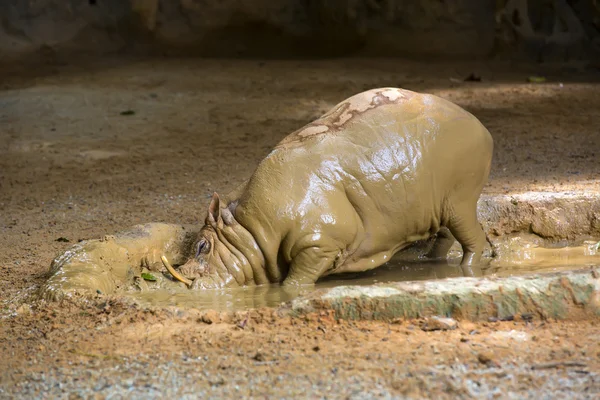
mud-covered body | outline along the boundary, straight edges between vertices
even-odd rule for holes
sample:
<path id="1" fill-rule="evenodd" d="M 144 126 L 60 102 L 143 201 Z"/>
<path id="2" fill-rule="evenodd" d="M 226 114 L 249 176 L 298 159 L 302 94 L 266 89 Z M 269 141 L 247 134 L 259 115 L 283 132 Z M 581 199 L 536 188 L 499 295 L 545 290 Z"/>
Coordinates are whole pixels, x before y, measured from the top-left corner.
<path id="1" fill-rule="evenodd" d="M 327 274 L 371 269 L 385 263 L 393 254 L 414 241 L 428 238 L 446 225 L 465 249 L 463 265 L 479 261 L 485 238 L 476 218 L 476 203 L 489 174 L 493 144 L 490 134 L 474 116 L 452 103 L 435 96 L 394 88 L 373 89 L 349 98 L 315 121 L 284 138 L 260 164 L 247 183 L 229 197 L 228 204 L 213 201 L 199 241 L 210 244 L 205 254 L 198 253 L 187 265 L 188 272 L 202 264 L 200 280 L 211 274 L 221 278 L 229 272 L 236 279 L 226 279 L 225 285 L 268 282 L 310 283 Z M 446 252 L 451 243 L 446 234 L 437 251 Z M 231 230 L 245 231 L 243 238 Z"/>
<path id="2" fill-rule="evenodd" d="M 334 272 L 362 271 L 382 265 L 396 252 L 412 242 L 430 237 L 446 224 L 453 202 L 469 202 L 473 209 L 489 172 L 492 149 L 491 136 L 476 118 L 451 102 L 429 95 L 420 95 L 410 91 L 388 89 L 371 91 L 357 95 L 369 102 L 369 108 L 361 112 L 349 113 L 350 106 L 360 107 L 359 101 L 342 103 L 320 119 L 284 139 L 260 164 L 242 195 L 234 212 L 236 220 L 252 233 L 262 250 L 273 277 L 280 279 L 296 256 L 308 246 L 318 246 L 325 252 L 335 252 L 335 261 L 322 275 Z M 371 107 L 372 99 L 378 97 L 389 101 Z"/>

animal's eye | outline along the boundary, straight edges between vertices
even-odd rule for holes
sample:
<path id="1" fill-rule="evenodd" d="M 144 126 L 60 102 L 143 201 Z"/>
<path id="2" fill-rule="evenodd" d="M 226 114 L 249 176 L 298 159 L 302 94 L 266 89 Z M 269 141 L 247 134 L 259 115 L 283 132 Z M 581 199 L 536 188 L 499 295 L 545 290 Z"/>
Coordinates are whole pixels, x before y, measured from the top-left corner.
<path id="1" fill-rule="evenodd" d="M 200 240 L 197 246 L 197 250 L 196 255 L 197 258 L 200 254 L 200 253 L 204 253 L 208 252 L 209 248 L 210 247 L 209 242 L 204 239 Z"/>

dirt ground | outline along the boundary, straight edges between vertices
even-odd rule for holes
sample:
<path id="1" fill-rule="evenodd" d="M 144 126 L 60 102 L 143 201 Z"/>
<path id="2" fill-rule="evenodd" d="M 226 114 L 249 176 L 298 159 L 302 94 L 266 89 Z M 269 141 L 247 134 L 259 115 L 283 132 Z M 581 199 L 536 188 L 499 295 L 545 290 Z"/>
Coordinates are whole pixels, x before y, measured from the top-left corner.
<path id="1" fill-rule="evenodd" d="M 600 164 L 600 71 L 579 65 L 557 69 L 546 69 L 498 63 L 424 63 L 393 60 L 257 61 L 171 59 L 137 60 L 123 58 L 0 67 L 0 312 L 0 398 L 25 397 L 77 398 L 230 397 L 261 397 L 386 398 L 408 397 L 591 398 L 600 395 L 600 353 L 598 321 L 566 322 L 553 321 L 462 323 L 456 331 L 423 332 L 417 320 L 399 323 L 337 322 L 324 315 L 307 321 L 273 317 L 269 311 L 242 313 L 230 321 L 206 323 L 189 311 L 146 311 L 101 297 L 87 302 L 23 305 L 23 299 L 44 281 L 51 259 L 80 239 L 99 237 L 145 222 L 201 223 L 212 191 L 225 193 L 246 178 L 277 141 L 348 96 L 369 87 L 396 86 L 438 94 L 472 111 L 490 129 L 495 141 L 494 163 L 486 194 L 528 191 L 598 191 Z M 546 83 L 528 84 L 527 77 L 540 74 L 548 78 Z M 463 82 L 472 72 L 482 77 L 482 82 Z"/>

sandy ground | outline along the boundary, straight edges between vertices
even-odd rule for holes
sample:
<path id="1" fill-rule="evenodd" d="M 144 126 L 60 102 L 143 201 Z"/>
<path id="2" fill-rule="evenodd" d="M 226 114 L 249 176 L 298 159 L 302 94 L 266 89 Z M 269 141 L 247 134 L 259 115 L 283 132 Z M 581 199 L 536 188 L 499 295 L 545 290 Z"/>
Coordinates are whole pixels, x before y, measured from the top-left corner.
<path id="1" fill-rule="evenodd" d="M 268 312 L 239 316 L 238 320 L 207 324 L 186 313 L 150 312 L 99 298 L 84 304 L 21 305 L 22 299 L 44 281 L 51 259 L 79 239 L 97 237 L 148 221 L 200 223 L 213 190 L 225 193 L 243 180 L 276 142 L 346 97 L 369 87 L 394 86 L 437 94 L 460 104 L 481 119 L 495 138 L 494 165 L 486 193 L 597 190 L 600 173 L 600 88 L 598 71 L 577 66 L 551 70 L 502 64 L 488 65 L 480 63 L 441 64 L 386 60 L 273 61 L 193 60 L 130 60 L 119 59 L 67 64 L 0 67 L 0 309 L 0 397 L 184 397 L 192 394 L 212 396 L 367 398 L 421 397 L 590 398 L 600 395 L 600 349 L 597 321 L 571 323 L 550 321 L 466 323 L 450 332 L 422 332 L 417 321 L 402 323 L 337 323 L 324 316 L 307 322 L 272 318 Z M 526 77 L 541 73 L 549 80 L 542 84 L 529 84 Z M 483 77 L 482 82 L 461 82 L 473 72 Z M 560 360 L 574 361 L 572 365 L 556 364 Z"/>

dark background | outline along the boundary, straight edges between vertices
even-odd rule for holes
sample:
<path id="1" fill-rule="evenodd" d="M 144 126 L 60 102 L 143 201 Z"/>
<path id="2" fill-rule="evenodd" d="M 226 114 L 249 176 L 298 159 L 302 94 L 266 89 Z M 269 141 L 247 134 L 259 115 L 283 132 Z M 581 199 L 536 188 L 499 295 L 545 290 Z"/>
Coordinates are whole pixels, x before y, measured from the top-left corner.
<path id="1" fill-rule="evenodd" d="M 592 0 L 287 0 L 2 0 L 0 4 L 0 51 L 5 59 L 41 55 L 51 58 L 84 53 L 102 54 L 117 53 L 153 55 L 283 58 L 348 56 L 424 57 L 461 58 L 490 57 L 538 62 L 568 62 L 576 60 L 598 60 L 600 51 L 600 2 Z"/>

